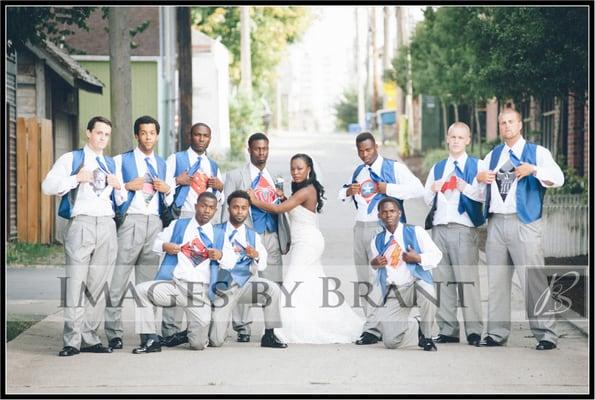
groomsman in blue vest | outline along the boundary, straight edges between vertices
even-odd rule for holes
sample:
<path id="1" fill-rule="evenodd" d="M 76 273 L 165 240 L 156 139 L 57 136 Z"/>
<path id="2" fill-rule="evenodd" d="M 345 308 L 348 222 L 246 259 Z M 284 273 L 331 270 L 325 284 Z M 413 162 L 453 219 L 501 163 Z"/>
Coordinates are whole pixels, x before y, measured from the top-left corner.
<path id="1" fill-rule="evenodd" d="M 188 327 L 184 334 L 192 350 L 203 350 L 208 344 L 209 325 L 211 318 L 211 305 L 208 295 L 210 280 L 211 261 L 221 260 L 223 252 L 213 247 L 216 241 L 213 226 L 210 222 L 217 210 L 217 197 L 211 192 L 203 192 L 198 197 L 193 218 L 181 218 L 173 222 L 162 232 L 158 234 L 153 246 L 154 252 L 165 255 L 155 279 L 136 285 L 137 301 L 135 310 L 136 332 L 140 334 L 141 345 L 133 350 L 134 355 L 161 351 L 161 342 L 156 332 L 154 307 L 169 307 L 174 298 L 176 306 L 181 308 L 186 314 Z"/>
<path id="2" fill-rule="evenodd" d="M 465 332 L 467 341 L 470 345 L 479 346 L 483 329 L 478 262 L 479 258 L 478 239 L 478 227 L 484 224 L 483 205 L 484 197 L 483 192 L 475 180 L 477 173 L 478 159 L 467 155 L 465 149 L 471 139 L 470 129 L 465 123 L 456 122 L 449 127 L 446 138 L 449 151 L 449 157 L 438 162 L 430 170 L 425 187 L 426 191 L 425 200 L 431 207 L 426 223 L 426 229 L 432 229 L 432 239 L 444 255 L 437 268 L 433 270 L 433 277 L 436 284 L 436 290 L 440 292 L 440 301 L 436 317 L 440 333 L 433 339 L 437 343 L 459 343 L 459 324 L 457 318 L 457 292 L 465 323 Z"/>
<path id="3" fill-rule="evenodd" d="M 66 295 L 64 309 L 64 328 L 63 337 L 64 347 L 58 356 L 73 356 L 80 352 L 111 353 L 112 348 L 103 346 L 97 332 L 104 315 L 104 308 L 99 298 L 115 265 L 118 244 L 116 238 L 116 228 L 114 218 L 115 200 L 122 203 L 123 199 L 115 199 L 114 190 L 121 189 L 121 184 L 116 175 L 114 160 L 103 153 L 111 134 L 111 122 L 106 118 L 97 115 L 88 122 L 86 133 L 89 142 L 82 148 L 62 155 L 53 166 L 42 183 L 42 189 L 45 194 L 62 196 L 58 215 L 70 220 L 64 239 L 64 244 L 66 259 Z"/>
<path id="4" fill-rule="evenodd" d="M 110 289 L 111 306 L 106 307 L 105 331 L 110 345 L 113 349 L 121 349 L 123 345 L 122 303 L 127 287 L 131 272 L 135 271 L 135 285 L 155 278 L 159 260 L 158 255 L 151 250 L 157 235 L 163 228 L 160 216 L 166 207 L 172 202 L 173 196 L 172 183 L 166 183 L 166 162 L 153 152 L 158 140 L 160 129 L 159 122 L 149 116 L 142 116 L 134 122 L 134 136 L 138 143 L 136 148 L 115 157 L 117 176 L 124 184 L 119 193 L 126 201 L 115 210 L 120 224 L 118 228 L 118 250 L 115 269 L 111 280 Z M 168 307 L 163 310 L 165 324 L 175 324 L 175 317 Z"/>
<path id="5" fill-rule="evenodd" d="M 220 171 L 216 162 L 208 157 L 206 152 L 211 140 L 211 129 L 206 123 L 198 122 L 192 126 L 187 137 L 190 145 L 187 150 L 174 153 L 167 158 L 167 181 L 175 181 L 174 205 L 181 210 L 180 218 L 193 218 L 195 206 L 199 194 L 206 191 L 215 193 L 220 205 L 223 200 L 223 181 Z M 220 219 L 215 216 L 215 220 Z"/>
<path id="6" fill-rule="evenodd" d="M 380 323 L 382 338 L 385 347 L 391 349 L 410 346 L 416 343 L 426 351 L 437 350 L 431 335 L 436 307 L 434 303 L 436 299 L 431 270 L 441 261 L 442 253 L 425 230 L 418 226 L 399 223 L 401 203 L 396 198 L 386 197 L 378 201 L 378 218 L 382 221 L 384 229 L 373 237 L 370 244 L 371 266 L 376 272 L 376 286 L 380 288 L 382 305 L 377 311 L 377 318 Z M 417 324 L 409 319 L 411 308 L 417 305 L 422 315 Z"/>
<path id="7" fill-rule="evenodd" d="M 497 146 L 486 156 L 477 178 L 478 182 L 487 184 L 486 201 L 486 211 L 489 219 L 486 246 L 489 291 L 488 300 L 488 322 L 487 335 L 481 343 L 486 346 L 502 346 L 507 342 L 511 329 L 511 280 L 515 269 L 520 281 L 520 285 L 524 292 L 527 316 L 534 336 L 538 340 L 537 350 L 548 350 L 556 348 L 558 336 L 555 329 L 555 318 L 552 299 L 544 266 L 544 255 L 542 243 L 542 215 L 543 199 L 546 188 L 561 187 L 564 182 L 563 173 L 552 157 L 550 151 L 541 146 L 526 142 L 521 133 L 523 125 L 520 113 L 512 109 L 503 109 L 498 118 L 500 136 L 504 143 Z M 534 315 L 537 308 L 543 310 Z"/>
<path id="8" fill-rule="evenodd" d="M 378 222 L 377 206 L 380 200 L 388 196 L 395 198 L 400 204 L 401 209 L 404 200 L 424 196 L 424 188 L 419 179 L 412 174 L 405 164 L 384 158 L 378 153 L 378 147 L 372 134 L 368 132 L 362 132 L 356 138 L 356 145 L 359 157 L 363 163 L 357 166 L 350 180 L 350 184 L 346 184 L 339 192 L 338 199 L 344 202 L 351 198 L 355 204 L 357 210 L 353 241 L 353 253 L 358 281 L 360 298 L 370 295 L 370 289 L 373 285 L 375 275 L 369 266 L 370 260 L 368 251 L 370 240 L 382 229 Z M 375 315 L 375 305 L 364 301 L 363 308 L 366 320 L 361 337 L 355 342 L 359 345 L 374 344 L 380 339 L 381 335 Z M 406 222 L 404 209 L 401 215 L 401 222 Z M 374 304 L 378 299 L 371 299 Z"/>
<path id="9" fill-rule="evenodd" d="M 193 218 L 195 213 L 195 206 L 199 195 L 205 191 L 215 193 L 219 206 L 223 200 L 223 185 L 221 173 L 216 162 L 208 157 L 206 152 L 211 140 L 212 133 L 210 127 L 206 123 L 198 122 L 193 125 L 187 135 L 187 139 L 190 144 L 189 149 L 169 155 L 166 162 L 167 168 L 166 182 L 173 182 L 174 197 L 172 207 L 179 211 L 179 218 Z M 177 307 L 167 311 L 162 329 L 164 337 L 164 343 L 171 347 L 182 343 L 185 336 L 181 328 L 183 313 Z M 213 220 L 218 221 L 219 211 L 218 209 Z"/>
<path id="10" fill-rule="evenodd" d="M 229 221 L 215 226 L 217 241 L 214 247 L 223 251 L 223 257 L 219 262 L 211 264 L 211 283 L 209 291 L 209 297 L 213 305 L 212 320 L 210 334 L 210 346 L 219 347 L 224 343 L 227 331 L 230 324 L 232 311 L 238 303 L 263 306 L 265 329 L 265 333 L 261 339 L 261 347 L 284 348 L 288 346 L 274 335 L 274 328 L 281 328 L 280 308 L 281 290 L 275 282 L 259 277 L 256 272 L 265 270 L 267 266 L 267 252 L 261 241 L 260 237 L 255 231 L 244 224 L 249 214 L 250 206 L 250 197 L 246 191 L 239 190 L 231 193 L 227 198 Z"/>
<path id="11" fill-rule="evenodd" d="M 269 138 L 262 133 L 253 133 L 248 140 L 248 150 L 251 162 L 226 174 L 224 193 L 231 193 L 238 190 L 256 189 L 265 201 L 275 199 L 275 181 L 266 166 L 269 153 Z M 251 206 L 249 215 L 245 222 L 248 227 L 252 228 L 260 235 L 267 252 L 267 269 L 260 272 L 259 276 L 278 283 L 282 283 L 282 257 L 278 233 L 278 214 L 272 214 Z M 233 312 L 233 329 L 238 333 L 237 342 L 249 342 L 251 334 L 251 324 L 250 307 L 239 303 Z M 225 208 L 222 212 L 222 221 L 227 221 L 229 212 Z"/>

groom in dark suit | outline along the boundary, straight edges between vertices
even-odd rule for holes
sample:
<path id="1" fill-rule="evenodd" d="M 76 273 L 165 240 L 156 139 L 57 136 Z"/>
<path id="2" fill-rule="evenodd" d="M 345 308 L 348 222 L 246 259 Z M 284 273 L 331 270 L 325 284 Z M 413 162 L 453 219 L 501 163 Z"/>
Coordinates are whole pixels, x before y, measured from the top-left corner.
<path id="1" fill-rule="evenodd" d="M 237 190 L 254 189 L 257 196 L 262 200 L 272 202 L 276 197 L 273 177 L 266 167 L 269 151 L 269 138 L 262 133 L 253 133 L 248 140 L 248 150 L 250 157 L 250 162 L 243 166 L 227 173 L 224 186 L 224 193 L 231 193 Z M 278 226 L 278 216 L 255 207 L 251 207 L 249 215 L 245 222 L 246 226 L 252 228 L 261 236 L 262 242 L 268 253 L 268 266 L 266 270 L 260 272 L 261 277 L 278 283 L 282 283 L 282 257 L 277 230 Z M 250 307 L 245 305 L 238 305 L 233 313 L 233 328 L 238 334 L 237 342 L 249 342 L 251 333 L 250 325 L 252 321 L 249 314 Z M 229 216 L 228 210 L 224 207 L 222 214 L 222 222 L 228 221 Z"/>

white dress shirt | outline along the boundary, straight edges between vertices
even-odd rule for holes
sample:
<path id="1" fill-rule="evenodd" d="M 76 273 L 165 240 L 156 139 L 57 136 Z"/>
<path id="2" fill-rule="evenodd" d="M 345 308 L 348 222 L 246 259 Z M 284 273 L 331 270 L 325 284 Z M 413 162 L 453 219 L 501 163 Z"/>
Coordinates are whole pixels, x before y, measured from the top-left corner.
<path id="1" fill-rule="evenodd" d="M 426 180 L 424 200 L 431 207 L 437 193 L 437 207 L 434 216 L 433 225 L 445 225 L 449 223 L 456 223 L 474 228 L 474 226 L 467 212 L 460 214 L 458 208 L 461 192 L 457 189 L 453 190 L 448 197 L 442 192 L 433 192 L 431 188 L 435 181 L 434 174 L 435 164 L 431 169 Z M 472 184 L 467 184 L 462 193 L 470 199 L 481 202 L 485 200 L 485 190 L 481 189 L 475 178 Z M 449 155 L 444 168 L 444 172 L 440 180 L 444 182 L 449 175 L 454 172 L 455 168 L 454 163 L 455 159 Z M 468 159 L 468 155 L 464 153 L 456 160 L 461 171 L 464 172 L 466 163 Z"/>
<path id="2" fill-rule="evenodd" d="M 554 188 L 562 186 L 564 182 L 564 175 L 560 168 L 554 160 L 549 150 L 538 144 L 536 152 L 537 169 L 534 176 L 540 181 L 541 185 L 547 188 Z M 516 191 L 518 179 L 515 178 L 504 201 L 502 199 L 495 180 L 491 185 L 491 195 L 489 212 L 503 214 L 513 214 L 517 212 L 516 207 Z M 509 159 L 509 150 L 512 149 L 513 153 L 520 159 L 526 142 L 522 136 L 510 149 L 510 147 L 505 144 L 500 156 L 499 160 L 494 171 L 498 171 Z M 478 172 L 488 170 L 491 161 L 492 151 L 490 151 L 482 162 L 478 166 Z M 554 184 L 549 186 L 543 182 L 548 180 Z M 485 184 L 481 184 L 481 188 L 485 191 Z"/>
<path id="3" fill-rule="evenodd" d="M 174 278 L 187 282 L 203 283 L 210 284 L 210 259 L 206 259 L 195 267 L 192 262 L 187 256 L 181 252 L 176 255 L 178 261 L 173 273 Z M 176 221 L 173 221 L 167 228 L 158 234 L 153 245 L 153 251 L 164 256 L 163 244 L 171 242 L 173 232 Z M 192 218 L 189 222 L 184 233 L 183 240 L 181 246 L 193 240 L 198 237 L 200 241 L 200 235 L 198 229 L 199 225 L 196 219 Z M 214 239 L 213 227 L 211 223 L 207 223 L 202 226 L 203 231 L 213 243 Z M 159 260 L 161 265 L 162 259 Z"/>
<path id="4" fill-rule="evenodd" d="M 111 195 L 113 187 L 107 184 L 100 195 L 96 195 L 90 182 L 78 183 L 75 175 L 71 175 L 72 170 L 73 152 L 68 152 L 60 157 L 54 164 L 42 183 L 42 189 L 45 194 L 62 196 L 67 194 L 78 186 L 78 192 L 71 213 L 72 218 L 78 215 L 85 215 L 97 217 L 104 216 L 114 216 L 114 212 L 112 206 Z M 84 153 L 84 160 L 82 169 L 92 172 L 100 167 L 96 160 L 97 154 L 86 145 L 83 147 Z M 104 166 L 108 168 L 104 156 L 99 156 Z M 117 204 L 123 202 L 123 198 L 116 196 Z"/>
<path id="5" fill-rule="evenodd" d="M 245 248 L 249 245 L 246 239 L 246 228 L 244 223 L 236 229 L 229 221 L 226 225 L 226 229 L 223 250 L 223 257 L 219 263 L 222 269 L 232 269 L 236 264 L 239 259 L 239 253 L 236 252 L 232 243 L 229 239 L 234 230 L 238 230 L 232 238 L 232 241 L 236 241 Z M 262 271 L 266 269 L 267 265 L 267 253 L 266 249 L 263 245 L 259 234 L 255 232 L 255 248 L 258 253 L 258 261 L 253 261 L 252 266 L 256 266 L 257 271 Z"/>
<path id="6" fill-rule="evenodd" d="M 396 162 L 394 164 L 395 183 L 387 183 L 386 195 L 400 199 L 405 200 L 424 196 L 424 188 L 421 182 L 408 168 L 404 163 Z M 356 218 L 357 221 L 378 221 L 376 208 L 368 214 L 368 203 L 360 194 L 356 194 L 354 198 L 358 206 Z M 379 155 L 371 167 L 372 171 L 381 177 L 383 157 Z M 364 166 L 356 178 L 356 181 L 360 183 L 370 179 L 370 174 L 367 166 Z M 345 202 L 348 200 L 351 202 L 351 197 L 346 196 L 347 188 L 343 188 L 339 191 L 338 200 Z M 348 182 L 351 184 L 351 175 Z"/>
<path id="7" fill-rule="evenodd" d="M 251 183 L 255 180 L 258 175 L 258 174 L 262 172 L 262 175 L 269 185 L 274 188 L 274 181 L 271 174 L 269 172 L 267 168 L 265 167 L 262 171 L 255 166 L 250 162 L 248 163 L 250 174 L 250 181 Z M 252 215 L 252 210 L 250 207 L 250 215 Z"/>
<path id="8" fill-rule="evenodd" d="M 148 205 L 145 201 L 142 189 L 136 191 L 127 211 L 128 214 L 159 215 L 159 192 L 156 191 Z M 149 157 L 149 161 L 157 173 L 159 171 L 156 159 L 153 152 L 148 156 L 141 151 L 137 146 L 133 151 L 138 177 L 144 177 L 148 170 L 145 160 L 146 157 Z M 124 182 L 122 166 L 122 155 L 118 155 L 114 157 L 116 166 L 116 175 L 121 182 Z M 166 182 L 170 187 L 170 193 L 165 198 L 166 207 L 170 205 L 173 199 L 174 190 L 175 186 L 175 182 L 170 181 Z M 118 192 L 120 196 L 127 200 L 128 196 L 128 190 L 126 190 L 124 183 Z"/>
<path id="9" fill-rule="evenodd" d="M 419 254 L 421 258 L 420 264 L 424 270 L 429 270 L 435 268 L 442 258 L 442 253 L 433 241 L 428 233 L 421 227 L 415 225 L 415 232 L 420 250 Z M 396 269 L 388 265 L 384 267 L 387 269 L 387 284 L 394 284 L 399 286 L 408 284 L 414 281 L 414 279 L 405 263 L 403 261 Z M 404 246 L 403 233 L 403 224 L 399 223 L 393 235 L 394 239 L 401 248 L 402 251 L 400 259 L 401 261 L 403 252 L 407 251 Z M 371 242 L 371 260 L 378 256 L 378 252 L 375 245 L 376 235 Z M 385 244 L 388 243 L 391 237 L 391 232 L 385 229 Z"/>
<path id="10" fill-rule="evenodd" d="M 199 171 L 201 171 L 209 177 L 213 177 L 213 172 L 211 169 L 211 164 L 205 153 L 198 155 L 190 146 L 187 151 L 189 162 L 189 168 L 193 166 L 200 156 L 201 160 Z M 173 182 L 172 191 L 174 191 L 179 185 L 175 185 L 176 157 L 176 153 L 173 153 L 167 158 L 166 163 L 167 165 L 166 182 Z M 188 194 L 182 207 L 181 211 L 188 211 L 194 213 L 198 195 L 190 186 L 189 188 Z M 205 190 L 207 191 L 214 192 L 218 200 L 221 204 L 223 197 L 223 193 L 218 191 L 216 192 L 210 187 Z M 217 178 L 223 182 L 223 180 L 220 169 L 218 169 Z"/>
<path id="11" fill-rule="evenodd" d="M 248 165 L 249 165 L 250 177 L 251 182 L 255 181 L 254 180 L 261 171 L 260 169 L 259 169 L 250 162 Z M 267 168 L 265 167 L 262 171 L 262 175 L 265 179 L 270 185 L 270 186 L 274 188 L 274 184 L 275 182 L 272 177 Z"/>

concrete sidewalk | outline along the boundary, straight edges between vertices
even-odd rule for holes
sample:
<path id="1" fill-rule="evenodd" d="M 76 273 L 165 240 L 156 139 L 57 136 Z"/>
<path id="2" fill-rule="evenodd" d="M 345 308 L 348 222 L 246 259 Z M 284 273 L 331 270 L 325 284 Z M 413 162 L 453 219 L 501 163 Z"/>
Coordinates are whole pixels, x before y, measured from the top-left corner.
<path id="1" fill-rule="evenodd" d="M 111 394 L 128 393 L 151 394 L 283 393 L 310 394 L 405 394 L 422 393 L 501 394 L 534 393 L 587 394 L 589 390 L 588 340 L 579 330 L 562 320 L 558 325 L 560 340 L 558 349 L 542 352 L 534 350 L 536 342 L 523 318 L 523 301 L 519 288 L 513 285 L 512 310 L 512 333 L 506 347 L 492 348 L 475 348 L 464 343 L 439 345 L 438 352 L 425 352 L 420 349 L 404 350 L 387 350 L 380 344 L 367 346 L 345 345 L 291 345 L 285 350 L 261 348 L 257 342 L 263 329 L 261 312 L 255 314 L 252 343 L 237 343 L 230 339 L 222 348 L 208 348 L 203 351 L 192 351 L 183 346 L 145 355 L 132 355 L 131 350 L 138 345 L 138 336 L 134 334 L 132 300 L 125 301 L 124 317 L 125 323 L 124 349 L 110 354 L 82 354 L 72 357 L 58 357 L 57 353 L 62 347 L 62 312 L 57 308 L 58 301 L 31 297 L 8 299 L 13 308 L 25 304 L 31 311 L 44 306 L 48 312 L 57 310 L 6 345 L 6 393 L 11 394 L 59 393 L 78 394 Z M 279 170 L 287 170 L 289 156 L 298 151 L 314 154 L 324 171 L 328 201 L 320 220 L 327 245 L 323 261 L 328 273 L 351 261 L 352 210 L 336 202 L 336 191 L 356 159 L 353 136 L 342 135 L 316 136 L 294 133 L 273 136 L 271 140 L 271 165 Z M 421 200 L 405 202 L 407 214 L 413 224 L 423 224 L 427 208 Z M 486 266 L 480 265 L 480 276 L 485 320 L 487 303 Z M 46 278 L 58 285 L 55 273 L 46 271 Z M 353 271 L 345 271 L 342 277 L 348 280 L 354 275 Z M 394 157 L 394 150 L 389 148 L 380 153 Z M 325 155 L 325 149 L 333 149 L 332 154 Z"/>

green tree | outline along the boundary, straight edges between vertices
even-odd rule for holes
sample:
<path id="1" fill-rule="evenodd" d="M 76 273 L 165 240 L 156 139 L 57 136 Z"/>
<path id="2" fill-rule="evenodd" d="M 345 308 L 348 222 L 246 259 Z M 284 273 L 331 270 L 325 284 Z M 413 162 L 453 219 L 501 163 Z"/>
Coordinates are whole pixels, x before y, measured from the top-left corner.
<path id="1" fill-rule="evenodd" d="M 12 7 L 7 7 L 7 38 L 11 41 L 13 46 L 20 47 L 26 43 L 29 42 L 35 45 L 40 45 L 47 39 L 59 44 L 66 45 L 64 41 L 65 37 L 73 33 L 71 28 L 75 26 L 88 31 L 89 29 L 86 24 L 88 17 L 96 7 L 34 7 L 14 6 Z"/>
<path id="2" fill-rule="evenodd" d="M 347 131 L 349 123 L 357 123 L 358 119 L 358 104 L 357 91 L 353 88 L 349 88 L 342 94 L 338 102 L 334 105 L 336 121 L 336 126 L 338 130 Z"/>
<path id="3" fill-rule="evenodd" d="M 251 54 L 253 87 L 258 95 L 269 94 L 276 78 L 275 71 L 277 66 L 282 59 L 284 50 L 292 43 L 299 39 L 309 24 L 312 18 L 307 7 L 251 7 L 250 12 L 252 22 L 251 27 Z M 192 11 L 193 22 L 204 33 L 213 38 L 218 39 L 227 47 L 231 54 L 230 69 L 230 79 L 235 86 L 240 83 L 240 15 L 238 7 L 195 7 Z"/>
<path id="4" fill-rule="evenodd" d="M 478 19 L 473 23 L 474 39 L 470 44 L 476 53 L 484 55 L 478 61 L 480 77 L 496 96 L 523 99 L 530 95 L 547 97 L 556 96 L 566 96 L 570 91 L 581 95 L 586 92 L 588 80 L 588 7 L 557 7 L 496 7 L 484 8 Z"/>

